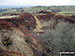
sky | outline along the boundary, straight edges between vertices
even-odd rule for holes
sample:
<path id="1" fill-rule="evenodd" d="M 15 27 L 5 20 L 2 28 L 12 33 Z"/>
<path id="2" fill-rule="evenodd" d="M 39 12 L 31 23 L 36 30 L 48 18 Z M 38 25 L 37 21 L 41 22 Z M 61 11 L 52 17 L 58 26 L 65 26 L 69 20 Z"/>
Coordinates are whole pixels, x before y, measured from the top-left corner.
<path id="1" fill-rule="evenodd" d="M 75 0 L 0 0 L 0 6 L 41 6 L 39 5 L 43 6 L 47 6 L 58 5 L 75 5 Z"/>

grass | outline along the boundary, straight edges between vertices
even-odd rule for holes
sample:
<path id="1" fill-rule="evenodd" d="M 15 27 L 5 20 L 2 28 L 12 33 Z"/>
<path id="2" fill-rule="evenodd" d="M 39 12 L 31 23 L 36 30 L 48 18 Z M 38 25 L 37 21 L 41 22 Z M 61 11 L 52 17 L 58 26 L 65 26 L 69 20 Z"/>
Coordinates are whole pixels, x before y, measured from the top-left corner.
<path id="1" fill-rule="evenodd" d="M 61 11 L 63 12 L 58 12 L 58 13 L 66 15 L 75 15 L 75 11 Z"/>

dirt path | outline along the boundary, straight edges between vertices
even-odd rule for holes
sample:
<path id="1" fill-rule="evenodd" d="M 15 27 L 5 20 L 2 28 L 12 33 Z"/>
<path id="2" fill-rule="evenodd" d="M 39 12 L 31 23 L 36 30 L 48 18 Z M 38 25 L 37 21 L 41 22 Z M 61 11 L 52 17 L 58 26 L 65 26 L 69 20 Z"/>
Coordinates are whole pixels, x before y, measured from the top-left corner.
<path id="1" fill-rule="evenodd" d="M 16 15 L 12 16 L 1 16 L 0 19 L 5 19 L 10 18 L 8 19 L 12 18 L 15 18 L 19 16 L 20 15 Z"/>

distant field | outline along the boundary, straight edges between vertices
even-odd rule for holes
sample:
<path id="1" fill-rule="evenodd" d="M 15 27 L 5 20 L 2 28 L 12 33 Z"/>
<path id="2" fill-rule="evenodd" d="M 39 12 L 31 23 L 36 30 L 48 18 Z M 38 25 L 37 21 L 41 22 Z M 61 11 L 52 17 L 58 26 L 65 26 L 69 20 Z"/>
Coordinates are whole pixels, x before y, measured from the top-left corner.
<path id="1" fill-rule="evenodd" d="M 75 11 L 65 11 L 61 12 L 58 12 L 58 13 L 66 15 L 75 15 Z"/>
<path id="2" fill-rule="evenodd" d="M 32 13 L 32 14 L 38 12 L 42 10 L 47 10 L 53 12 L 57 12 L 61 14 L 68 15 L 75 15 L 75 6 L 36 6 L 34 7 L 22 8 L 17 8 L 5 9 L 0 9 L 0 16 L 1 16 L 6 13 L 21 13 L 25 12 Z M 2 10 L 2 11 L 1 12 L 1 10 Z"/>

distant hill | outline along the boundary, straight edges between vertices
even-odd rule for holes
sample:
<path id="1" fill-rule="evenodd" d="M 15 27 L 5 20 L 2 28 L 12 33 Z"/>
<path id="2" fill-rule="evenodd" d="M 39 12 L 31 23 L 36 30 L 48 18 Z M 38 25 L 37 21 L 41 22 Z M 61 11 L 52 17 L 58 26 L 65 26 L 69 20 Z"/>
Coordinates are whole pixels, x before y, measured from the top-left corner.
<path id="1" fill-rule="evenodd" d="M 1 10 L 0 14 L 1 16 L 6 13 L 24 13 L 22 12 L 34 13 L 38 12 L 42 10 L 47 10 L 53 12 L 57 12 L 61 14 L 70 15 L 75 15 L 75 6 L 0 6 L 0 10 Z M 2 9 L 2 8 L 6 8 L 7 9 Z M 3 10 L 4 10 L 4 11 L 3 12 Z M 6 10 L 6 11 L 5 12 L 5 10 Z M 14 10 L 15 10 L 15 11 L 14 12 Z"/>
<path id="2" fill-rule="evenodd" d="M 26 12 L 34 13 L 38 12 L 42 10 L 46 10 L 54 12 L 58 12 L 62 14 L 67 14 L 67 13 L 71 14 L 75 14 L 75 6 L 36 6 L 34 7 L 28 7 L 30 8 L 23 10 Z"/>

